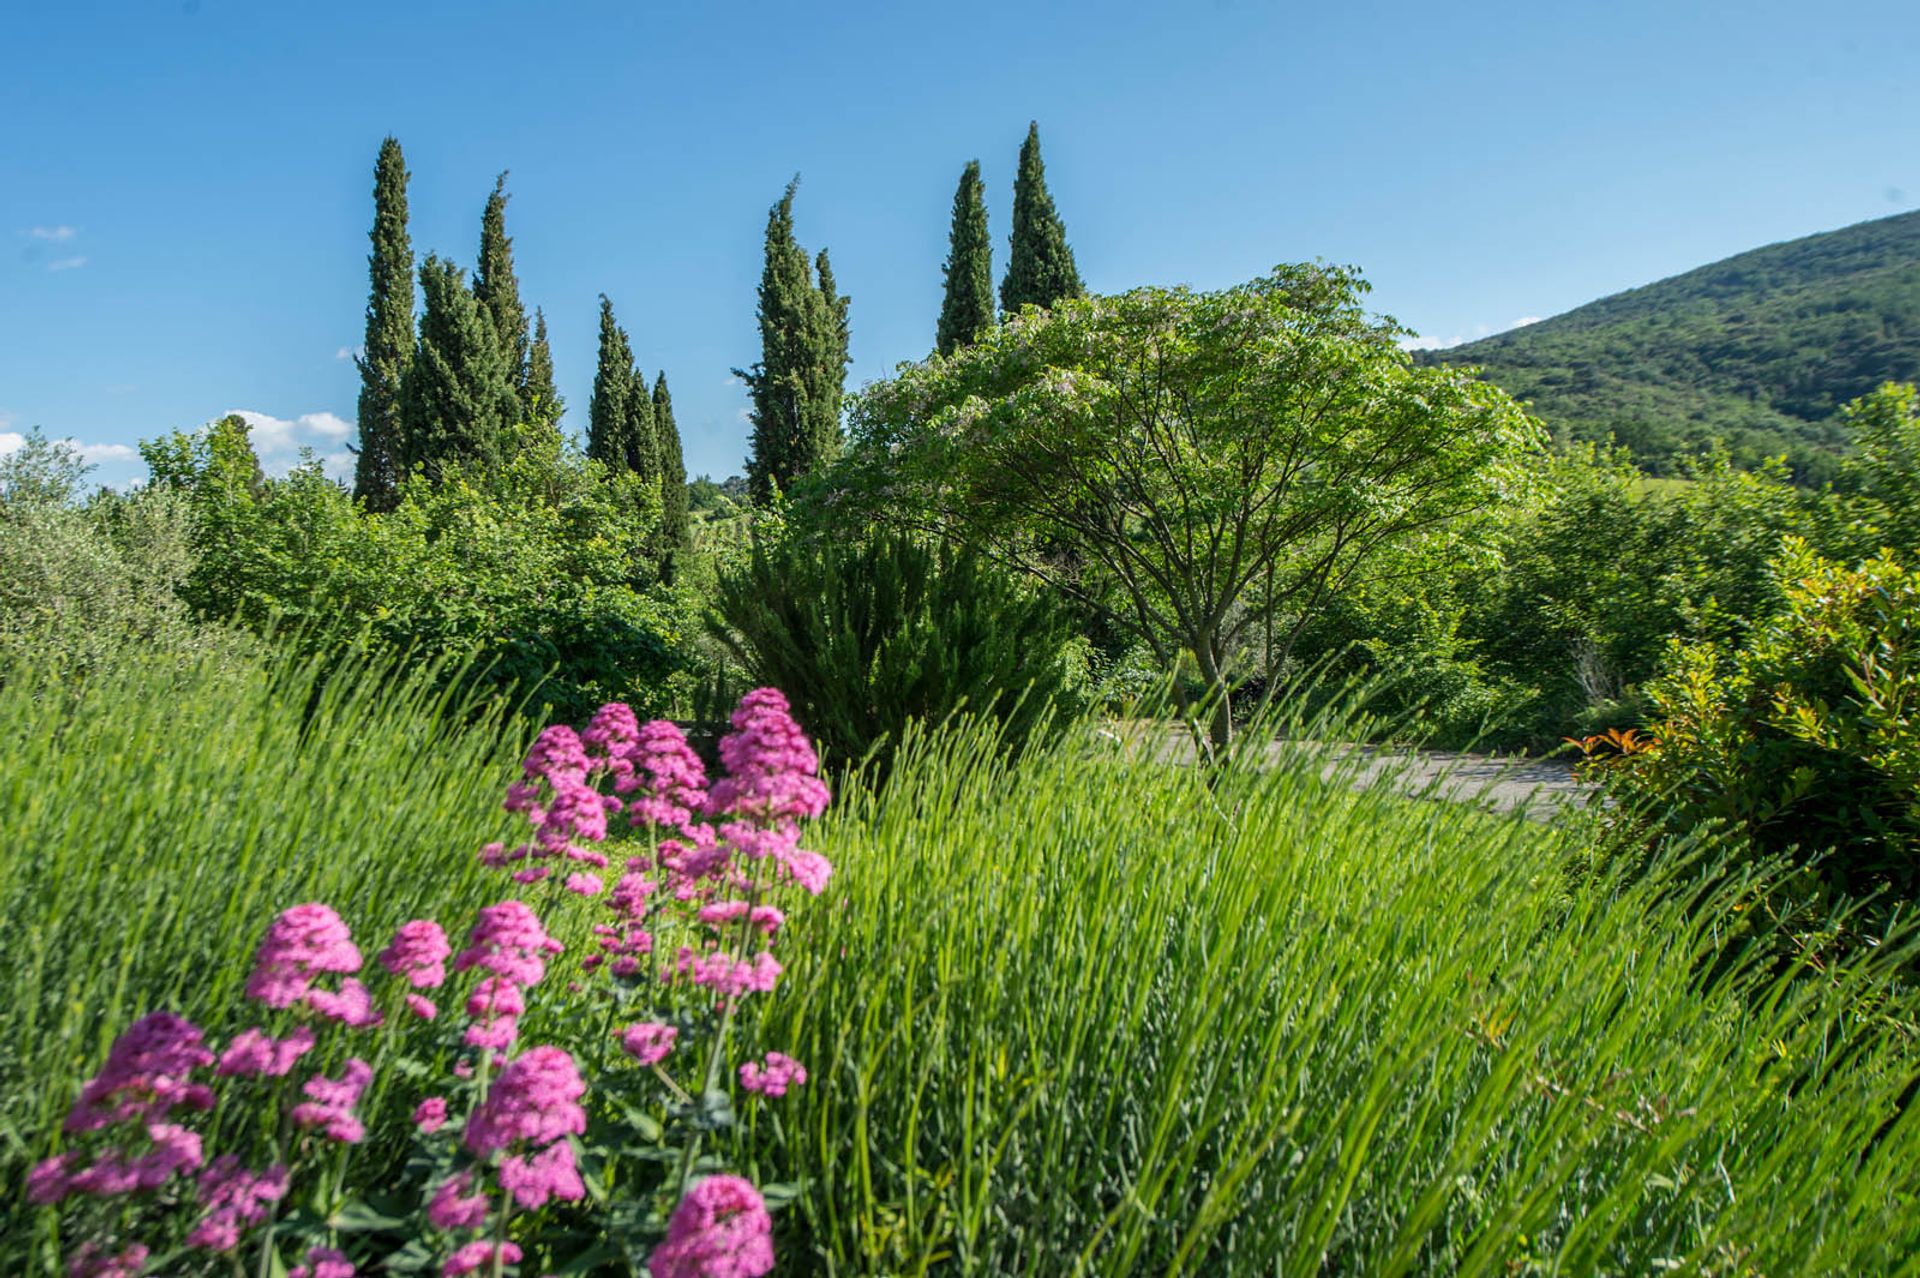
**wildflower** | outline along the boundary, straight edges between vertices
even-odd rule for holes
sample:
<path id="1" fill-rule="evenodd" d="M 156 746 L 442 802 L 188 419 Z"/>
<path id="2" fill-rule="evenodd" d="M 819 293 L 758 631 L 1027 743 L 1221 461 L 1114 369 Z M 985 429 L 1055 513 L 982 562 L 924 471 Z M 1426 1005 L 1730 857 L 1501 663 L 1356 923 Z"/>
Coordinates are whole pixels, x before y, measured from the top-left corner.
<path id="1" fill-rule="evenodd" d="M 645 915 L 650 897 L 658 885 L 640 869 L 628 869 L 617 881 L 608 901 L 609 908 L 619 915 L 638 920 Z"/>
<path id="2" fill-rule="evenodd" d="M 303 1090 L 310 1100 L 294 1107 L 289 1117 L 300 1127 L 320 1127 L 327 1138 L 346 1144 L 358 1144 L 365 1135 L 364 1126 L 352 1111 L 372 1077 L 372 1070 L 362 1059 L 348 1058 L 339 1080 L 316 1074 L 305 1082 Z"/>
<path id="3" fill-rule="evenodd" d="M 546 934 L 535 912 L 517 899 L 483 908 L 470 936 L 469 945 L 454 960 L 455 970 L 463 972 L 474 966 L 522 986 L 531 986 L 544 977 L 546 956 L 560 953 L 564 947 Z"/>
<path id="4" fill-rule="evenodd" d="M 238 1243 L 243 1230 L 266 1219 L 267 1204 L 284 1197 L 288 1184 L 288 1168 L 278 1164 L 259 1174 L 247 1171 L 236 1156 L 229 1154 L 214 1159 L 197 1179 L 197 1197 L 209 1210 L 186 1239 L 187 1246 L 230 1252 Z"/>
<path id="5" fill-rule="evenodd" d="M 494 1258 L 495 1244 L 486 1240 L 479 1240 L 467 1244 L 459 1249 L 443 1264 L 442 1271 L 443 1278 L 457 1278 L 490 1263 Z M 515 1243 L 505 1242 L 498 1245 L 503 1263 L 517 1263 L 522 1257 L 522 1251 Z"/>
<path id="6" fill-rule="evenodd" d="M 483 1156 L 521 1142 L 539 1146 L 585 1131 L 585 1114 L 578 1102 L 587 1090 L 570 1055 L 556 1046 L 535 1047 L 507 1064 L 493 1083 L 484 1102 L 469 1118 L 464 1137 L 468 1149 Z"/>
<path id="7" fill-rule="evenodd" d="M 373 1006 L 369 992 L 359 980 L 350 977 L 343 980 L 338 993 L 316 988 L 309 990 L 305 997 L 306 1004 L 323 1018 L 355 1028 L 364 1028 L 379 1025 L 383 1018 Z"/>
<path id="8" fill-rule="evenodd" d="M 811 744 L 792 717 L 786 697 L 774 688 L 760 688 L 746 694 L 730 719 L 735 731 L 722 738 L 719 752 L 729 775 L 713 785 L 706 810 L 713 815 L 742 815 L 768 825 L 805 817 L 817 817 L 825 808 L 830 798 L 826 785 L 818 780 L 818 760 Z"/>
<path id="9" fill-rule="evenodd" d="M 363 962 L 345 924 L 333 910 L 321 903 L 309 903 L 289 908 L 274 920 L 256 954 L 255 965 L 246 987 L 247 996 L 275 1008 L 286 1008 L 306 997 L 316 977 L 326 973 L 350 973 L 358 971 Z"/>
<path id="10" fill-rule="evenodd" d="M 643 1022 L 626 1027 L 621 1033 L 622 1049 L 644 1066 L 650 1066 L 664 1059 L 673 1050 L 677 1037 L 677 1028 L 660 1022 Z"/>
<path id="11" fill-rule="evenodd" d="M 446 975 L 444 962 L 451 952 L 445 933 L 438 923 L 431 920 L 413 920 L 402 925 L 387 948 L 378 956 L 378 960 L 389 973 L 398 976 L 404 975 L 415 989 L 435 988 L 444 982 Z"/>
<path id="12" fill-rule="evenodd" d="M 477 1229 L 483 1226 L 490 1204 L 484 1193 L 470 1193 L 473 1180 L 471 1171 L 460 1171 L 439 1185 L 429 1203 L 427 1213 L 429 1220 L 435 1227 L 448 1232 Z"/>
<path id="13" fill-rule="evenodd" d="M 468 1028 L 463 1040 L 471 1046 L 499 1050 L 509 1047 L 517 1038 L 517 1018 L 526 1008 L 519 988 L 510 981 L 497 976 L 490 976 L 479 982 L 466 1004 L 467 1014 L 477 1022 Z"/>
<path id="14" fill-rule="evenodd" d="M 294 1266 L 288 1273 L 288 1278 L 355 1278 L 355 1268 L 343 1253 L 335 1249 L 316 1246 L 306 1252 L 306 1264 Z"/>
<path id="15" fill-rule="evenodd" d="M 669 1222 L 667 1238 L 648 1257 L 647 1268 L 651 1278 L 758 1278 L 773 1269 L 774 1255 L 771 1240 L 771 1221 L 761 1197 L 752 1184 L 738 1176 L 711 1176 L 696 1183 L 676 1208 Z"/>
<path id="16" fill-rule="evenodd" d="M 536 1209 L 545 1205 L 550 1197 L 564 1201 L 579 1201 L 586 1192 L 577 1170 L 571 1144 L 562 1138 L 539 1152 L 526 1156 L 514 1155 L 503 1159 L 499 1171 L 500 1184 L 522 1208 Z"/>
<path id="17" fill-rule="evenodd" d="M 432 1000 L 417 994 L 408 994 L 405 1000 L 407 1008 L 417 1017 L 424 1020 L 434 1020 L 438 1014 L 438 1007 Z"/>
<path id="18" fill-rule="evenodd" d="M 597 753 L 592 758 L 595 763 L 619 773 L 630 771 L 632 766 L 628 756 L 640 739 L 641 730 L 632 708 L 622 703 L 607 703 L 595 713 L 581 739 L 584 747 Z"/>
<path id="19" fill-rule="evenodd" d="M 47 1205 L 59 1202 L 70 1193 L 71 1167 L 80 1158 L 77 1152 L 69 1151 L 43 1160 L 30 1170 L 26 1184 L 26 1194 L 28 1202 L 35 1205 Z"/>
<path id="20" fill-rule="evenodd" d="M 694 985 L 708 987 L 724 998 L 732 998 L 751 992 L 771 992 L 784 968 L 770 952 L 762 951 L 752 957 L 736 959 L 725 953 L 697 954 L 689 947 L 683 946 L 677 952 L 673 970 L 663 974 L 663 980 L 678 975 L 689 977 Z"/>
<path id="21" fill-rule="evenodd" d="M 599 895 L 603 889 L 602 880 L 594 874 L 581 872 L 570 875 L 565 882 L 566 889 L 584 897 L 593 897 Z"/>
<path id="22" fill-rule="evenodd" d="M 251 1076 L 281 1077 L 290 1072 L 298 1060 L 314 1046 L 315 1038 L 311 1028 L 301 1025 L 285 1038 L 276 1040 L 268 1036 L 259 1028 L 251 1028 L 234 1037 L 219 1058 L 215 1072 L 220 1077 Z"/>
<path id="23" fill-rule="evenodd" d="M 789 1087 L 803 1085 L 807 1082 L 807 1071 L 797 1060 L 778 1052 L 768 1052 L 763 1065 L 750 1061 L 740 1067 L 739 1076 L 742 1087 L 748 1091 L 772 1097 L 784 1096 Z"/>
<path id="24" fill-rule="evenodd" d="M 630 752 L 628 770 L 614 782 L 617 793 L 640 791 L 639 797 L 628 799 L 627 806 L 632 825 L 650 824 L 665 829 L 686 830 L 695 811 L 702 809 L 707 801 L 705 768 L 697 754 L 691 749 L 680 729 L 670 722 L 657 719 L 640 728 Z"/>
<path id="25" fill-rule="evenodd" d="M 447 1103 L 444 1098 L 435 1096 L 423 1099 L 413 1112 L 412 1121 L 423 1134 L 431 1135 L 439 1130 L 447 1121 Z"/>
<path id="26" fill-rule="evenodd" d="M 729 900 L 702 906 L 697 915 L 699 921 L 720 930 L 744 918 L 748 920 L 749 925 L 771 938 L 785 921 L 783 912 L 772 906 L 751 906 L 749 902 L 741 900 Z"/>
<path id="27" fill-rule="evenodd" d="M 69 1261 L 66 1270 L 67 1278 L 136 1278 L 144 1270 L 150 1253 L 146 1245 L 135 1243 L 118 1253 L 109 1253 L 96 1244 L 90 1242 L 82 1245 Z"/>
<path id="28" fill-rule="evenodd" d="M 203 1032 L 191 1022 L 170 1012 L 158 1012 L 139 1019 L 116 1039 L 100 1072 L 85 1084 L 65 1120 L 64 1130 L 70 1133 L 95 1130 L 120 1122 L 163 1117 L 178 1105 L 201 1110 L 212 1108 L 214 1096 L 208 1087 L 187 1081 L 192 1070 L 212 1063 L 214 1055 L 203 1046 Z"/>

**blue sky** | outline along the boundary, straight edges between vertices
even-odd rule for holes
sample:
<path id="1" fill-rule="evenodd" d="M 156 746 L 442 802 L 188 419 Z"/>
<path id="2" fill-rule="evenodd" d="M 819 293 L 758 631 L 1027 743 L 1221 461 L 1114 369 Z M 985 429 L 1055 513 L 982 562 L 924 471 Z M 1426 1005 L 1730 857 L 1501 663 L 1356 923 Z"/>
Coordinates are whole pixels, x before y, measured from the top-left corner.
<path id="1" fill-rule="evenodd" d="M 524 297 L 547 312 L 570 426 L 582 426 L 593 368 L 597 294 L 609 293 L 645 367 L 668 371 L 693 473 L 740 470 L 746 398 L 727 370 L 755 359 L 754 294 L 766 208 L 796 171 L 801 242 L 831 249 L 841 289 L 851 295 L 855 387 L 931 346 L 953 187 L 966 160 L 983 161 L 999 271 L 1003 267 L 1015 155 L 1029 118 L 1040 121 L 1050 183 L 1089 286 L 1103 292 L 1148 282 L 1223 287 L 1283 261 L 1322 257 L 1364 268 L 1377 305 L 1438 344 L 1491 332 L 1747 248 L 1920 206 L 1920 20 L 1910 2 L 1526 3 L 841 4 L 455 3 L 58 3 L 8 4 L 0 60 L 0 449 L 33 424 L 82 444 L 111 483 L 142 475 L 132 444 L 236 409 L 251 412 L 268 467 L 283 468 L 302 444 L 344 459 L 358 383 L 348 352 L 361 340 L 372 162 L 382 135 L 399 135 L 410 163 L 413 242 L 470 264 L 493 175 L 511 170 L 509 219 Z"/>

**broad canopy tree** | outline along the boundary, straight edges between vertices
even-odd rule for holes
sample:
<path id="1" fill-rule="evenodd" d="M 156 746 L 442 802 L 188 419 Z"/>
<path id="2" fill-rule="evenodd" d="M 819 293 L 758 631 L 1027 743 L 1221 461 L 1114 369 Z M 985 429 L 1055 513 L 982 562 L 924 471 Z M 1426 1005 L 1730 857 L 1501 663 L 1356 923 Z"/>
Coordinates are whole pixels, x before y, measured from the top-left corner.
<path id="1" fill-rule="evenodd" d="M 1059 300 L 1049 312 L 1026 312 L 948 356 L 909 366 L 861 395 L 852 414 L 856 450 L 841 471 L 839 496 L 888 521 L 970 538 L 1096 610 L 1149 646 L 1167 669 L 1189 653 L 1211 694 L 1211 742 L 1230 743 L 1236 659 L 1260 627 L 1277 626 L 1283 655 L 1320 603 L 1378 548 L 1501 500 L 1526 483 L 1525 457 L 1545 444 L 1544 431 L 1503 393 L 1460 369 L 1417 367 L 1397 343 L 1406 331 L 1363 310 L 1364 282 L 1353 270 L 1316 264 L 1282 267 L 1247 284 L 1215 293 L 1145 287 L 1119 296 Z"/>

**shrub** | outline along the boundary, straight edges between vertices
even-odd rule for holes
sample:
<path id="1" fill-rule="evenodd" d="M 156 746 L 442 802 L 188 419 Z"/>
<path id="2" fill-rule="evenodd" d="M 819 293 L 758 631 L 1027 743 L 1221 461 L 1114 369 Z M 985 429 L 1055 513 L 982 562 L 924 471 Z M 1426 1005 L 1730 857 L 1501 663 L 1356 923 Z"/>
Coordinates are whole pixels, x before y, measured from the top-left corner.
<path id="1" fill-rule="evenodd" d="M 890 751 L 911 721 L 937 722 L 963 710 L 995 717 L 1011 745 L 1074 709 L 1084 666 L 1068 609 L 967 550 L 884 531 L 849 545 L 779 529 L 762 529 L 746 562 L 722 579 L 716 600 L 720 636 L 754 682 L 781 687 L 792 696 L 802 718 L 839 762 L 857 761 L 870 750 Z"/>

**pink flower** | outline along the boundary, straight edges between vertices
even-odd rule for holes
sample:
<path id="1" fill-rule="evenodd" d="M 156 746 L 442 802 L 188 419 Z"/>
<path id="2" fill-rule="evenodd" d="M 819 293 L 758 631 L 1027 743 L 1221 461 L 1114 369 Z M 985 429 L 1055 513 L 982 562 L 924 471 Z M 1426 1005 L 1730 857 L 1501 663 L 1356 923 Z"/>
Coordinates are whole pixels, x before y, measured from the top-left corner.
<path id="1" fill-rule="evenodd" d="M 550 1197 L 564 1201 L 579 1201 L 586 1192 L 577 1171 L 571 1144 L 563 1139 L 530 1156 L 513 1155 L 503 1159 L 499 1171 L 500 1186 L 512 1195 L 518 1205 L 528 1210 L 543 1207 Z"/>
<path id="2" fill-rule="evenodd" d="M 622 703 L 607 703 L 596 712 L 581 738 L 585 748 L 598 753 L 599 761 L 618 770 L 622 767 L 631 768 L 626 758 L 640 738 L 640 730 L 636 716 L 630 707 Z"/>
<path id="3" fill-rule="evenodd" d="M 811 744 L 791 715 L 786 698 L 775 688 L 760 688 L 746 694 L 731 719 L 735 731 L 722 738 L 719 750 L 728 775 L 712 787 L 707 807 L 711 815 L 743 815 L 766 824 L 818 816 L 830 801 L 827 787 L 817 779 L 818 761 Z"/>
<path id="4" fill-rule="evenodd" d="M 468 947 L 454 959 L 455 970 L 464 972 L 474 966 L 522 986 L 533 986 L 544 976 L 546 956 L 562 952 L 562 945 L 547 935 L 534 911 L 517 899 L 483 908 L 470 935 Z"/>
<path id="5" fill-rule="evenodd" d="M 628 756 L 629 766 L 614 786 L 619 793 L 640 792 L 639 797 L 627 800 L 630 819 L 633 825 L 651 824 L 665 829 L 685 829 L 695 812 L 705 806 L 707 780 L 703 763 L 687 743 L 683 732 L 673 723 L 659 719 L 642 726 Z"/>
<path id="6" fill-rule="evenodd" d="M 336 993 L 317 988 L 310 989 L 305 996 L 306 1003 L 323 1018 L 355 1028 L 364 1028 L 379 1025 L 382 1020 L 381 1014 L 374 1009 L 369 993 L 363 984 L 355 978 L 346 978 L 341 983 L 340 990 Z"/>
<path id="7" fill-rule="evenodd" d="M 689 977 L 693 984 L 711 988 L 724 998 L 733 998 L 751 992 L 771 992 L 784 968 L 771 953 L 762 950 L 750 959 L 737 959 L 726 953 L 697 954 L 690 947 L 682 946 L 677 953 L 674 968 L 663 976 L 681 975 Z"/>
<path id="8" fill-rule="evenodd" d="M 486 1240 L 479 1240 L 467 1244 L 456 1251 L 443 1265 L 442 1272 L 443 1278 L 457 1278 L 490 1263 L 494 1256 L 494 1244 Z M 504 1242 L 499 1247 L 503 1263 L 516 1263 L 523 1258 L 521 1249 L 512 1242 Z"/>
<path id="9" fill-rule="evenodd" d="M 643 1022 L 626 1027 L 621 1033 L 622 1048 L 643 1066 L 650 1066 L 662 1060 L 673 1051 L 677 1037 L 677 1028 L 660 1022 Z"/>
<path id="10" fill-rule="evenodd" d="M 438 1131 L 447 1121 L 447 1103 L 444 1098 L 435 1096 L 423 1099 L 413 1112 L 412 1119 L 418 1129 L 424 1134 L 430 1135 Z"/>
<path id="11" fill-rule="evenodd" d="M 318 975 L 326 973 L 350 973 L 358 971 L 363 961 L 345 924 L 333 910 L 321 903 L 309 903 L 291 907 L 275 919 L 256 954 L 255 965 L 246 987 L 247 996 L 275 1008 L 286 1008 L 303 999 Z"/>
<path id="12" fill-rule="evenodd" d="M 192 1070 L 213 1063 L 213 1054 L 203 1046 L 203 1032 L 191 1022 L 170 1012 L 156 1012 L 138 1020 L 116 1039 L 100 1072 L 84 1085 L 63 1126 L 68 1133 L 95 1130 L 120 1122 L 163 1117 L 177 1105 L 205 1111 L 215 1102 L 210 1088 L 187 1080 Z"/>
<path id="13" fill-rule="evenodd" d="M 803 1085 L 807 1082 L 807 1071 L 797 1060 L 778 1052 L 768 1052 L 764 1066 L 750 1061 L 740 1067 L 739 1076 L 742 1087 L 746 1090 L 772 1097 L 784 1096 L 789 1087 Z"/>
<path id="14" fill-rule="evenodd" d="M 667 1239 L 648 1257 L 647 1266 L 651 1278 L 758 1278 L 772 1270 L 775 1260 L 771 1240 L 771 1221 L 762 1199 L 752 1184 L 738 1176 L 710 1176 L 695 1184 L 675 1210 L 669 1222 Z"/>
<path id="15" fill-rule="evenodd" d="M 744 918 L 748 919 L 749 925 L 769 937 L 773 936 L 784 922 L 784 913 L 773 906 L 750 906 L 749 902 L 741 900 L 729 900 L 705 905 L 697 913 L 699 921 L 720 930 Z"/>
<path id="16" fill-rule="evenodd" d="M 109 1253 L 95 1243 L 90 1242 L 82 1245 L 69 1261 L 66 1270 L 67 1278 L 136 1278 L 144 1270 L 150 1253 L 145 1245 L 134 1243 L 117 1254 Z"/>
<path id="17" fill-rule="evenodd" d="M 443 983 L 446 977 L 444 962 L 451 952 L 445 933 L 437 922 L 430 920 L 413 920 L 402 925 L 387 948 L 378 956 L 378 960 L 389 973 L 398 976 L 404 975 L 415 989 L 434 988 Z"/>
<path id="18" fill-rule="evenodd" d="M 277 1201 L 285 1195 L 288 1183 L 288 1168 L 277 1164 L 264 1173 L 257 1174 L 247 1171 L 236 1156 L 229 1154 L 216 1158 L 198 1177 L 197 1196 L 208 1212 L 187 1237 L 186 1245 L 218 1251 L 231 1251 L 238 1243 L 243 1230 L 264 1220 L 268 1203 Z"/>
<path id="19" fill-rule="evenodd" d="M 642 871 L 630 869 L 617 882 L 608 901 L 609 907 L 618 914 L 636 920 L 643 918 L 647 910 L 649 898 L 657 888 L 657 884 Z"/>
<path id="20" fill-rule="evenodd" d="M 557 1047 L 540 1045 L 509 1062 L 495 1080 L 484 1102 L 469 1118 L 464 1137 L 468 1149 L 482 1155 L 509 1148 L 517 1142 L 540 1146 L 585 1131 L 585 1114 L 578 1102 L 587 1090 L 570 1055 Z"/>
<path id="21" fill-rule="evenodd" d="M 59 1202 L 70 1193 L 71 1168 L 80 1156 L 77 1152 L 68 1151 L 44 1160 L 34 1166 L 29 1173 L 26 1184 L 26 1194 L 29 1204 L 46 1205 Z"/>
<path id="22" fill-rule="evenodd" d="M 594 874 L 582 872 L 569 875 L 565 882 L 565 886 L 568 890 L 584 897 L 593 897 L 599 895 L 603 889 L 602 880 Z"/>
<path id="23" fill-rule="evenodd" d="M 355 1268 L 343 1253 L 335 1249 L 316 1246 L 309 1249 L 306 1255 L 307 1263 L 293 1267 L 288 1274 L 288 1278 L 355 1278 Z"/>
<path id="24" fill-rule="evenodd" d="M 433 1001 L 423 996 L 409 993 L 405 1000 L 407 1008 L 417 1017 L 424 1020 L 434 1020 L 438 1014 L 438 1007 Z"/>
<path id="25" fill-rule="evenodd" d="M 523 774 L 528 781 L 551 780 L 556 777 L 583 778 L 589 769 L 590 761 L 584 745 L 572 728 L 562 725 L 552 725 L 543 730 L 530 748 L 523 762 Z"/>
<path id="26" fill-rule="evenodd" d="M 441 1182 L 430 1201 L 427 1212 L 429 1220 L 436 1228 L 449 1232 L 482 1228 L 489 1209 L 489 1202 L 484 1193 L 469 1193 L 473 1180 L 471 1171 L 462 1171 Z"/>
<path id="27" fill-rule="evenodd" d="M 494 975 L 479 982 L 467 1001 L 466 1010 L 469 1017 L 482 1018 L 496 1015 L 517 1016 L 524 1013 L 525 1005 L 521 990 L 511 981 Z"/>
<path id="28" fill-rule="evenodd" d="M 365 1135 L 364 1125 L 353 1113 L 353 1109 L 372 1077 L 372 1069 L 362 1060 L 356 1057 L 348 1059 L 338 1080 L 316 1075 L 306 1081 L 302 1090 L 311 1100 L 294 1107 L 289 1116 L 298 1127 L 320 1127 L 327 1138 L 346 1144 L 358 1144 Z"/>
<path id="29" fill-rule="evenodd" d="M 235 1036 L 220 1057 L 215 1071 L 218 1076 L 254 1076 L 281 1077 L 290 1072 L 299 1058 L 312 1048 L 315 1040 L 312 1028 L 300 1025 L 284 1039 L 277 1040 L 267 1036 L 260 1028 L 251 1028 Z"/>

